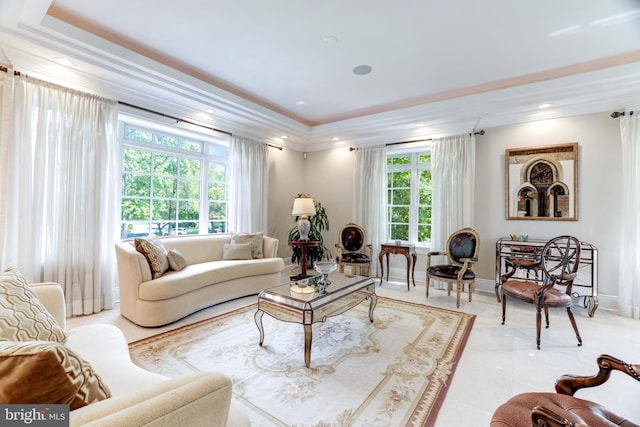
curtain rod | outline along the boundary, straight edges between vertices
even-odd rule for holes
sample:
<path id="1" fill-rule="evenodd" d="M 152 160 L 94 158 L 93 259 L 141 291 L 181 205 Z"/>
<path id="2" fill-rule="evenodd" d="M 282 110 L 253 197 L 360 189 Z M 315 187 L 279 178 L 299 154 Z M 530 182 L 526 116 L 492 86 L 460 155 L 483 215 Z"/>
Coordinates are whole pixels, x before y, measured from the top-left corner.
<path id="1" fill-rule="evenodd" d="M 429 138 L 425 139 L 412 140 L 395 142 L 385 144 L 385 146 L 390 146 L 399 145 L 418 142 L 426 142 L 431 141 L 434 139 L 432 138 Z M 477 131 L 473 132 L 473 135 L 484 135 L 486 131 L 482 130 L 479 130 L 481 131 Z"/>
<path id="2" fill-rule="evenodd" d="M 200 127 L 216 132 L 222 133 L 232 137 L 232 133 L 222 130 L 204 125 L 200 124 L 163 113 L 121 101 L 118 101 L 118 104 L 150 113 L 181 122 Z M 0 72 L 8 73 L 10 71 L 7 67 L 0 65 Z M 267 146 L 275 148 L 283 151 L 283 147 L 278 146 L 268 143 L 266 143 Z M 15 76 L 22 76 L 21 72 L 14 70 L 13 72 Z"/>
<path id="3" fill-rule="evenodd" d="M 412 143 L 421 142 L 426 142 L 431 141 L 434 139 L 432 138 L 428 138 L 424 139 L 411 140 L 395 142 L 385 144 L 385 147 Z M 481 131 L 477 131 L 473 132 L 473 135 L 484 135 L 486 131 L 482 130 L 479 130 Z M 349 151 L 353 151 L 358 149 L 355 147 L 350 147 Z"/>
<path id="4" fill-rule="evenodd" d="M 621 116 L 625 116 L 625 112 L 612 112 L 611 114 L 611 118 L 617 118 Z M 629 114 L 631 117 L 634 113 L 634 111 L 630 111 Z"/>
<path id="5" fill-rule="evenodd" d="M 9 71 L 10 70 L 6 67 L 0 65 L 0 71 L 3 72 L 8 73 Z M 13 70 L 14 76 L 21 76 L 21 73 L 19 71 L 15 70 Z"/>
<path id="6" fill-rule="evenodd" d="M 118 101 L 118 104 L 150 113 L 174 120 L 175 120 L 179 123 L 180 122 L 200 127 L 216 132 L 222 133 L 230 136 L 234 135 L 230 132 L 222 130 L 212 127 L 196 123 L 189 120 L 183 119 L 177 117 L 153 110 L 121 101 Z M 275 148 L 279 150 L 283 150 L 283 147 L 278 146 L 268 143 L 265 144 L 269 147 Z"/>

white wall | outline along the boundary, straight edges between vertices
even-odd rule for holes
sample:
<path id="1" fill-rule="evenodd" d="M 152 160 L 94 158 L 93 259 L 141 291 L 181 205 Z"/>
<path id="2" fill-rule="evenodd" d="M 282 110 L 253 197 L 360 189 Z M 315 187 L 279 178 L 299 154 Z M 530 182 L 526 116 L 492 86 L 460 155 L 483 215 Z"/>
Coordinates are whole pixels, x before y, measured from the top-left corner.
<path id="1" fill-rule="evenodd" d="M 562 234 L 571 234 L 591 243 L 599 249 L 599 291 L 602 297 L 618 295 L 618 238 L 620 234 L 621 152 L 618 120 L 611 119 L 608 112 L 589 115 L 549 120 L 485 129 L 486 135 L 477 137 L 476 166 L 475 226 L 481 237 L 480 261 L 476 270 L 479 278 L 493 282 L 495 274 L 495 241 L 510 234 L 525 234 L 535 238 L 547 239 Z M 270 157 L 270 176 L 277 178 L 270 183 L 269 212 L 269 234 L 280 239 L 280 256 L 289 257 L 290 252 L 286 244 L 286 231 L 293 226 L 290 210 L 293 198 L 297 192 L 307 192 L 326 206 L 332 228 L 325 238 L 327 246 L 332 250 L 342 224 L 352 221 L 353 175 L 355 154 L 346 148 L 329 150 L 308 153 L 306 161 L 299 152 L 284 150 Z M 578 221 L 555 221 L 505 220 L 505 189 L 504 152 L 508 148 L 549 145 L 569 142 L 579 142 Z M 425 255 L 418 255 L 416 278 L 424 281 Z M 405 259 L 397 256 L 391 263 L 404 271 Z"/>
<path id="2" fill-rule="evenodd" d="M 336 256 L 334 245 L 337 241 L 338 232 L 342 225 L 352 221 L 353 175 L 355 153 L 346 148 L 309 152 L 304 160 L 303 153 L 288 149 L 281 151 L 269 149 L 269 217 L 267 234 L 280 239 L 279 256 L 289 259 L 291 252 L 287 245 L 288 230 L 295 225 L 291 212 L 293 198 L 299 193 L 309 194 L 326 208 L 329 219 L 330 228 L 324 237 L 326 247 Z"/>
<path id="3" fill-rule="evenodd" d="M 267 165 L 267 171 L 269 186 L 268 190 L 267 225 L 266 234 L 279 239 L 278 257 L 288 258 L 292 255 L 287 244 L 288 231 L 295 225 L 294 220 L 291 214 L 294 199 L 297 193 L 304 192 L 306 175 L 302 158 L 302 153 L 287 149 L 280 150 L 270 147 L 268 152 Z"/>
<path id="4" fill-rule="evenodd" d="M 531 237 L 547 239 L 563 234 L 571 234 L 596 246 L 599 251 L 599 293 L 610 295 L 617 295 L 619 236 L 621 181 L 621 155 L 619 121 L 611 118 L 608 112 L 583 116 L 550 120 L 486 129 L 486 135 L 477 138 L 475 217 L 476 227 L 481 237 L 480 261 L 477 270 L 479 277 L 492 280 L 495 273 L 495 240 L 510 234 L 523 234 Z M 505 220 L 505 149 L 511 148 L 558 144 L 570 142 L 579 142 L 578 209 L 578 221 Z"/>

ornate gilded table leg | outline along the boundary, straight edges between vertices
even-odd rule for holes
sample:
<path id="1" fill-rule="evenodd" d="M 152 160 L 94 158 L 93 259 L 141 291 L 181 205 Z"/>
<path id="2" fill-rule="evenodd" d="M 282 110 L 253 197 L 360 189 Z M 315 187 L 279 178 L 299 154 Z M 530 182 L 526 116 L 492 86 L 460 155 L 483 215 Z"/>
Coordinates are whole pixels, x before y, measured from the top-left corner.
<path id="1" fill-rule="evenodd" d="M 311 350 L 312 338 L 312 325 L 308 324 L 310 325 L 305 324 L 304 327 L 305 340 L 304 347 L 305 366 L 308 368 L 310 367 Z"/>
<path id="2" fill-rule="evenodd" d="M 370 299 L 369 316 L 370 321 L 373 323 L 373 314 L 375 307 L 377 303 L 377 295 L 374 293 L 369 296 Z"/>
<path id="3" fill-rule="evenodd" d="M 262 322 L 262 318 L 265 311 L 258 309 L 254 315 L 254 319 L 259 331 L 260 335 L 259 345 L 262 346 L 264 341 L 264 331 Z"/>

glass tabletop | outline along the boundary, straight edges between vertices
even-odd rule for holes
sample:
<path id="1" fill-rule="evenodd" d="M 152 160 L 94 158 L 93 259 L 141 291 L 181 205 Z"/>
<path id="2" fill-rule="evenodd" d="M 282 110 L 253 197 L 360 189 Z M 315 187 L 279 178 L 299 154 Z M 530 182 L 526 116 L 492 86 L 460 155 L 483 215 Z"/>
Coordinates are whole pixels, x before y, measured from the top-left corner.
<path id="1" fill-rule="evenodd" d="M 272 301 L 281 304 L 300 309 L 314 309 L 330 303 L 353 293 L 367 289 L 367 293 L 375 293 L 375 283 L 371 278 L 359 276 L 347 276 L 341 273 L 335 272 L 327 275 L 331 283 L 326 289 L 326 293 L 320 293 L 314 290 L 313 286 L 309 284 L 305 287 L 299 287 L 301 281 L 294 281 L 261 291 L 259 299 Z"/>

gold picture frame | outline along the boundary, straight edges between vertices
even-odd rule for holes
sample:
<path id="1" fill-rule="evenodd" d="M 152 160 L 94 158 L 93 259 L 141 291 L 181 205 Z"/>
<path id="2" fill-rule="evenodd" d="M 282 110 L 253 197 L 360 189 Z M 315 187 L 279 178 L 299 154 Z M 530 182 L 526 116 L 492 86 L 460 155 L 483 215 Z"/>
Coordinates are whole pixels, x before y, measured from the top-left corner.
<path id="1" fill-rule="evenodd" d="M 505 149 L 506 200 L 506 220 L 515 220 L 578 221 L 578 142 L 545 146 Z"/>

